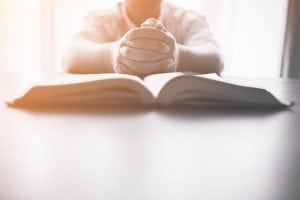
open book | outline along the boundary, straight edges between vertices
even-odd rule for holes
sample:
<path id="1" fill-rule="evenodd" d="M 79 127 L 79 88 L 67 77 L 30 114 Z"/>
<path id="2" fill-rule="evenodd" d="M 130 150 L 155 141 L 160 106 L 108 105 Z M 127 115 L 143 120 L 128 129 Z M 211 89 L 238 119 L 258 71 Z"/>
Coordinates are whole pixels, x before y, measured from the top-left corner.
<path id="1" fill-rule="evenodd" d="M 207 106 L 252 106 L 275 107 L 289 107 L 291 103 L 281 101 L 268 91 L 264 89 L 260 88 L 237 84 L 224 80 L 216 75 L 211 74 L 205 75 L 200 75 L 188 73 L 165 73 L 147 76 L 143 80 L 135 76 L 122 74 L 103 74 L 77 75 L 65 74 L 57 79 L 44 84 L 36 85 L 26 91 L 17 98 L 9 102 L 8 105 L 13 106 L 49 106 L 54 105 L 71 106 L 78 105 L 83 106 L 116 105 L 147 105 L 151 104 L 168 105 Z"/>

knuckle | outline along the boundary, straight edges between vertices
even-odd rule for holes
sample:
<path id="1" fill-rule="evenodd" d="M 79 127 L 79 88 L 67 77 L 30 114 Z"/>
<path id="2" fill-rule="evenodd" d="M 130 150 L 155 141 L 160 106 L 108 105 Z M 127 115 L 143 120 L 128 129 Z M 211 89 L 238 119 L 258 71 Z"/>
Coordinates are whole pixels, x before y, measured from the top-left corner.
<path id="1" fill-rule="evenodd" d="M 119 54 L 116 59 L 116 63 L 119 63 L 117 64 L 122 63 L 123 59 L 123 56 Z"/>
<path id="2" fill-rule="evenodd" d="M 127 47 L 122 47 L 120 50 L 120 54 L 125 57 L 127 57 L 129 53 L 129 48 Z"/>
<path id="3" fill-rule="evenodd" d="M 118 73 L 122 73 L 123 71 L 123 66 L 121 64 L 117 63 L 115 66 L 115 72 Z"/>
<path id="4" fill-rule="evenodd" d="M 164 65 L 167 67 L 165 68 L 170 68 L 174 66 L 175 66 L 175 62 L 174 59 L 169 59 L 165 60 Z"/>
<path id="5" fill-rule="evenodd" d="M 164 52 L 162 53 L 168 53 L 170 51 L 170 47 L 167 45 L 161 42 L 158 44 L 158 48 L 162 51 Z"/>
<path id="6" fill-rule="evenodd" d="M 126 46 L 128 43 L 129 42 L 128 39 L 124 38 L 125 39 L 122 39 L 119 46 L 122 47 Z"/>

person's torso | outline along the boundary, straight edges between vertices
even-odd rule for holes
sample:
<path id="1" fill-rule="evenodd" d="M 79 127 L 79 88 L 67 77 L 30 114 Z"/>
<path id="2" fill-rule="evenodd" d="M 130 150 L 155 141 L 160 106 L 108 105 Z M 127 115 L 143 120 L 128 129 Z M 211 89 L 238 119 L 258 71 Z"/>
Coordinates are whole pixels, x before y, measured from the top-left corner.
<path id="1" fill-rule="evenodd" d="M 118 3 L 113 9 L 104 11 L 99 11 L 93 12 L 93 17 L 101 23 L 101 28 L 105 30 L 98 30 L 105 34 L 107 42 L 111 42 L 119 40 L 123 35 L 133 28 L 139 27 L 139 25 L 134 24 L 129 18 L 124 7 L 124 3 Z M 194 25 L 189 23 L 193 22 L 193 18 L 197 18 L 200 16 L 192 11 L 188 11 L 181 8 L 175 6 L 169 3 L 163 2 L 160 15 L 158 19 L 175 38 L 178 43 L 181 44 L 184 42 L 184 37 L 185 33 L 189 27 Z"/>

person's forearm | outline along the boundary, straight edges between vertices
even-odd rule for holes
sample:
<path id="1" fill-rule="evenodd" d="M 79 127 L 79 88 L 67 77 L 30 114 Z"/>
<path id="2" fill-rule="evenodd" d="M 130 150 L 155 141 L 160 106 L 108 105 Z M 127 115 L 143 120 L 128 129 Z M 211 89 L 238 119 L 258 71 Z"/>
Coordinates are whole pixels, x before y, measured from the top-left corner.
<path id="1" fill-rule="evenodd" d="M 113 52 L 115 43 L 107 43 L 103 44 L 97 43 L 82 39 L 76 39 L 68 49 L 63 56 L 62 61 L 62 65 L 65 71 L 71 73 L 110 73 L 114 72 L 113 67 L 114 64 L 113 59 Z"/>
<path id="2" fill-rule="evenodd" d="M 222 71 L 223 67 L 223 61 L 222 56 L 218 47 L 213 46 L 209 45 L 203 46 L 190 46 L 178 45 L 178 58 L 177 71 L 188 71 L 202 73 L 219 73 Z"/>

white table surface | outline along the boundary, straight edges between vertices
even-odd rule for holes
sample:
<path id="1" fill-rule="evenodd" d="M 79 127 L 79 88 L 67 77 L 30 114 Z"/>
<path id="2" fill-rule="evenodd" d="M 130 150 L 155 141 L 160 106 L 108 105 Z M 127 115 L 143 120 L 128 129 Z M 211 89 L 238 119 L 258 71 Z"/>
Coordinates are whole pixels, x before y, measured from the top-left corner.
<path id="1" fill-rule="evenodd" d="M 299 185 L 300 179 L 300 115 L 300 81 L 261 79 L 248 79 L 256 84 L 272 87 L 276 93 L 283 98 L 295 100 L 296 104 L 292 109 L 280 110 L 202 108 L 186 109 L 182 108 L 174 109 L 100 109 L 69 109 L 25 110 L 9 108 L 2 102 L 23 83 L 43 76 L 28 76 L 12 73 L 0 73 L 0 200 L 9 200 L 128 200 L 161 200 L 282 200 L 300 199 Z"/>

